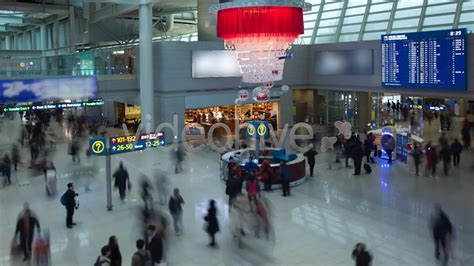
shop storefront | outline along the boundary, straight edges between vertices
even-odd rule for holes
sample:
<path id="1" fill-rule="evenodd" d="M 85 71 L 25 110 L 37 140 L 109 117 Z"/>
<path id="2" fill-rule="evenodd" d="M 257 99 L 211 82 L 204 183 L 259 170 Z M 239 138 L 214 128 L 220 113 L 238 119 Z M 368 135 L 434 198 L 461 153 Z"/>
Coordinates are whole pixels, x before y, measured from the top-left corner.
<path id="1" fill-rule="evenodd" d="M 264 103 L 260 103 L 237 105 L 233 105 L 215 106 L 203 108 L 186 109 L 185 114 L 185 124 L 198 124 L 202 126 L 206 133 L 213 124 L 220 123 L 224 123 L 234 132 L 237 119 L 239 125 L 240 124 L 254 120 L 266 121 L 271 124 L 275 128 L 277 128 L 278 114 L 278 110 L 279 106 L 278 102 L 268 102 Z"/>

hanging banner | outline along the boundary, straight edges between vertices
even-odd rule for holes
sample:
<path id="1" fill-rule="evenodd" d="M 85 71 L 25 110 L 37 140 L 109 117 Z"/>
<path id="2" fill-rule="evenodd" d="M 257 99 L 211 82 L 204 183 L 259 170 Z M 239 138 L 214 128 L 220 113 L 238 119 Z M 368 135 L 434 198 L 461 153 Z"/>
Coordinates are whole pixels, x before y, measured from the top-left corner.
<path id="1" fill-rule="evenodd" d="M 36 102 L 40 102 L 54 100 L 75 100 L 80 99 L 95 98 L 97 94 L 97 81 L 95 77 L 77 77 L 73 78 L 62 78 L 40 79 L 28 79 L 6 80 L 0 80 L 0 103 Z"/>

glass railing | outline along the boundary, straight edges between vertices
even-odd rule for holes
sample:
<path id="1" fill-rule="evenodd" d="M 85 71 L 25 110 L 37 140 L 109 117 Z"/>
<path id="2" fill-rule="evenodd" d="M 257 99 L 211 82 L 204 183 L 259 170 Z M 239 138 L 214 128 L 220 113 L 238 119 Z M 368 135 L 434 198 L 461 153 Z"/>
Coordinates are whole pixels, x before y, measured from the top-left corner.
<path id="1" fill-rule="evenodd" d="M 29 58 L 0 58 L 0 79 L 32 78 L 41 77 L 70 76 L 97 76 L 98 80 L 117 79 L 135 79 L 136 69 L 135 49 L 133 45 L 132 47 L 115 47 L 91 50 L 64 55 Z"/>

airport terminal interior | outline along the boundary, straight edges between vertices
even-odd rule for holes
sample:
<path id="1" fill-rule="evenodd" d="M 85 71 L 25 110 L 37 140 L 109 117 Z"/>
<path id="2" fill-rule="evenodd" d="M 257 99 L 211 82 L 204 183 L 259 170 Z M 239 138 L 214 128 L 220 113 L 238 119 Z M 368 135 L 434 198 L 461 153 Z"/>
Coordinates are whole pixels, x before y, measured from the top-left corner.
<path id="1" fill-rule="evenodd" d="M 474 0 L 343 0 L 13 0 L 0 2 L 0 240 L 0 265 L 115 265 L 241 265 L 402 266 L 474 266 L 474 150 L 471 143 L 474 126 Z"/>

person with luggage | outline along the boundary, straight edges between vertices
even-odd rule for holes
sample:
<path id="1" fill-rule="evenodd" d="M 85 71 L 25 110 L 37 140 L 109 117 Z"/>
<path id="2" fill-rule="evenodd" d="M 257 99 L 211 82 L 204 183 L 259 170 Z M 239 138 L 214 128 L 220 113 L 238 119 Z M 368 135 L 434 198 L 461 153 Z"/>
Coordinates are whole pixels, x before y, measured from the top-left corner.
<path id="1" fill-rule="evenodd" d="M 120 162 L 119 167 L 113 175 L 112 177 L 115 179 L 115 187 L 118 188 L 120 197 L 121 200 L 124 201 L 126 196 L 126 189 L 128 184 L 129 191 L 131 188 L 128 171 L 126 169 L 123 165 L 123 162 Z"/>
<path id="2" fill-rule="evenodd" d="M 395 146 L 395 141 L 393 137 L 389 136 L 386 141 L 384 147 L 388 157 L 388 164 L 391 164 L 392 162 L 393 153 Z"/>
<path id="3" fill-rule="evenodd" d="M 182 224 L 182 213 L 183 211 L 182 206 L 184 203 L 184 201 L 182 197 L 179 192 L 179 188 L 175 188 L 172 196 L 170 197 L 168 205 L 173 221 L 175 231 L 176 235 L 180 236 L 182 229 L 183 225 Z"/>
<path id="4" fill-rule="evenodd" d="M 373 133 L 369 133 L 366 138 L 364 142 L 364 152 L 367 160 L 367 164 L 371 163 L 375 163 L 374 159 L 371 156 L 372 149 L 375 145 L 374 144 L 374 140 Z"/>
<path id="5" fill-rule="evenodd" d="M 361 173 L 362 162 L 363 156 L 363 151 L 361 143 L 358 140 L 353 147 L 352 150 L 351 156 L 354 162 L 354 174 L 352 175 L 360 175 Z"/>
<path id="6" fill-rule="evenodd" d="M 31 260 L 32 250 L 32 245 L 35 233 L 35 228 L 40 233 L 40 225 L 38 220 L 33 214 L 32 216 L 29 208 L 26 208 L 23 213 L 23 215 L 18 220 L 16 225 L 15 234 L 11 245 L 15 245 L 17 236 L 19 236 L 20 243 L 20 247 L 23 252 L 24 256 L 23 261 Z"/>
<path id="7" fill-rule="evenodd" d="M 145 241 L 141 239 L 140 239 L 136 241 L 136 245 L 137 251 L 133 254 L 132 259 L 131 266 L 151 266 L 151 255 L 149 251 L 144 248 L 145 246 Z"/>
<path id="8" fill-rule="evenodd" d="M 460 168 L 459 167 L 461 153 L 463 149 L 463 145 L 461 144 L 457 138 L 456 138 L 451 145 L 451 152 L 453 156 L 453 161 L 454 167 Z"/>
<path id="9" fill-rule="evenodd" d="M 67 228 L 72 229 L 74 225 L 76 225 L 77 224 L 73 222 L 74 210 L 78 208 L 76 197 L 78 197 L 78 193 L 75 192 L 74 189 L 73 183 L 68 183 L 67 186 L 67 190 L 63 195 L 61 198 L 61 202 L 65 207 L 67 212 L 66 223 Z"/>

